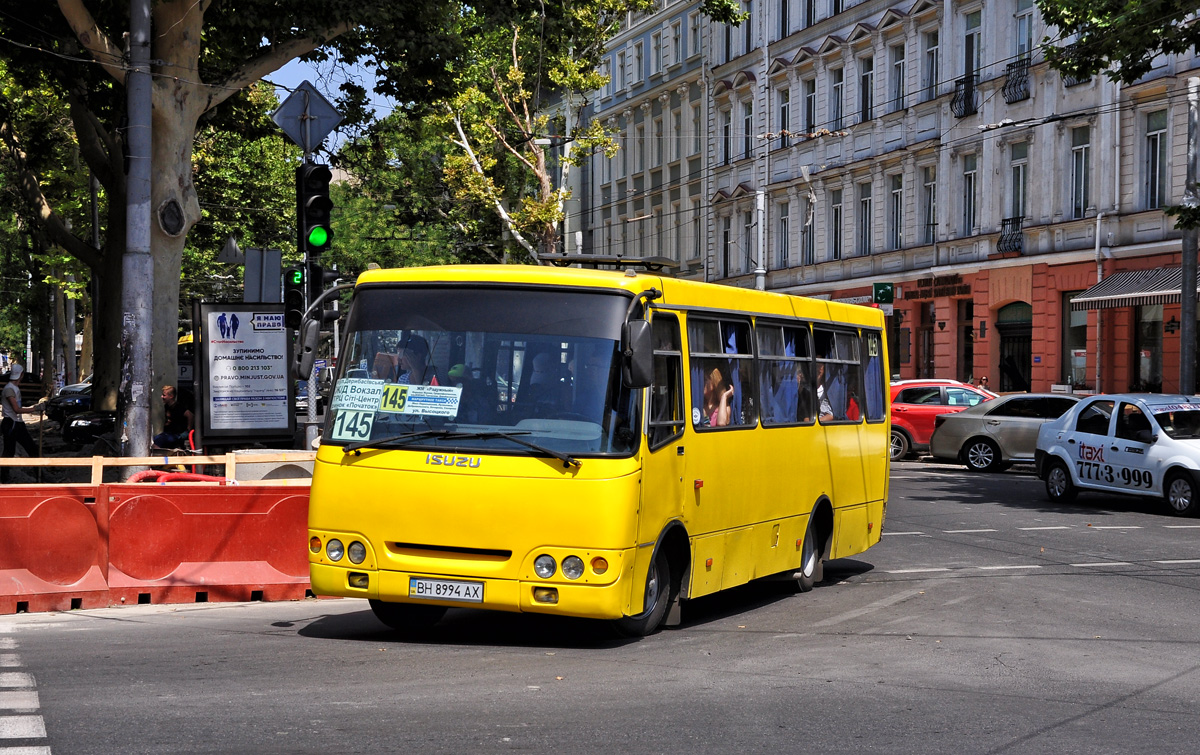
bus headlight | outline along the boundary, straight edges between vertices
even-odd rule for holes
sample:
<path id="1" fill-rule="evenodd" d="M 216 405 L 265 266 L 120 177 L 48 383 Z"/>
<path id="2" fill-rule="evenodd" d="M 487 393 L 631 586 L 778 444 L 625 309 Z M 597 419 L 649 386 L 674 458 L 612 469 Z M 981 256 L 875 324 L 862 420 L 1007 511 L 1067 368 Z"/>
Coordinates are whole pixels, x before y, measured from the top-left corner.
<path id="1" fill-rule="evenodd" d="M 551 555 L 544 554 L 539 556 L 535 559 L 534 566 L 535 573 L 542 579 L 547 579 L 551 577 L 555 574 L 557 566 L 555 559 Z"/>
<path id="2" fill-rule="evenodd" d="M 326 545 L 326 554 L 329 559 L 334 562 L 340 561 L 344 555 L 344 545 L 339 539 L 330 539 Z"/>
<path id="3" fill-rule="evenodd" d="M 584 569 L 584 564 L 582 560 L 575 556 L 567 556 L 562 563 L 562 573 L 567 579 L 574 580 L 582 576 Z"/>
<path id="4" fill-rule="evenodd" d="M 355 564 L 360 564 L 366 559 L 366 548 L 360 541 L 353 541 L 348 549 L 348 556 L 350 561 Z"/>

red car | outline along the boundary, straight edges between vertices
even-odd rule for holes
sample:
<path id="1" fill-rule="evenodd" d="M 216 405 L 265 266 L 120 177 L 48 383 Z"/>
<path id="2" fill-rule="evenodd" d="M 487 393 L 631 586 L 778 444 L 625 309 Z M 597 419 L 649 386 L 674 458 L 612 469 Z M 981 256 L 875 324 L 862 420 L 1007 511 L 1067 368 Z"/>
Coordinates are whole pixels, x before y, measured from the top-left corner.
<path id="1" fill-rule="evenodd" d="M 934 430 L 936 415 L 955 413 L 995 397 L 991 392 L 958 381 L 929 379 L 896 381 L 891 384 L 891 425 L 890 452 L 892 461 L 904 458 L 914 451 L 927 449 Z"/>

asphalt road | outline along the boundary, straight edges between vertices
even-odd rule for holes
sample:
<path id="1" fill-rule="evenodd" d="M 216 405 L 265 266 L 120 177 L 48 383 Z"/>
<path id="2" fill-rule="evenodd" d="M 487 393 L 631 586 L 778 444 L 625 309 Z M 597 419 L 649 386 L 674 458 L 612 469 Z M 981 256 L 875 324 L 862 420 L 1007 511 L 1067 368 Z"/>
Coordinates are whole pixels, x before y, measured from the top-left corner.
<path id="1" fill-rule="evenodd" d="M 807 595 L 790 594 L 775 583 L 754 585 L 687 605 L 683 626 L 636 642 L 613 639 L 604 627 L 581 621 L 455 610 L 426 642 L 403 641 L 387 633 L 360 601 L 154 606 L 0 617 L 0 753 L 459 753 L 468 752 L 741 753 L 1194 753 L 1200 750 L 1200 519 L 1174 519 L 1158 503 L 1083 494 L 1073 506 L 1050 505 L 1029 470 L 974 476 L 958 468 L 910 462 L 895 465 L 883 542 L 860 557 L 831 563 L 824 582 Z"/>

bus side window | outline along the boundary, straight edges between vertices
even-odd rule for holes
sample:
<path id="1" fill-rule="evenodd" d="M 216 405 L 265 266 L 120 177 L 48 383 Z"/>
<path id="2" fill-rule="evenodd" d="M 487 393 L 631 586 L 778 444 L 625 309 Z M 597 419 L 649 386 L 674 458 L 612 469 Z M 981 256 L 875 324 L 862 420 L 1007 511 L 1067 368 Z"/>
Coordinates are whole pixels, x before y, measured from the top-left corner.
<path id="1" fill-rule="evenodd" d="M 655 311 L 652 322 L 652 339 L 654 346 L 654 376 L 650 397 L 649 430 L 649 443 L 652 450 L 661 446 L 682 433 L 683 423 L 682 355 L 678 319 L 673 315 Z"/>
<path id="2" fill-rule="evenodd" d="M 688 327 L 693 424 L 698 427 L 746 427 L 757 425 L 756 393 L 753 352 L 750 337 L 749 322 L 729 320 L 715 321 L 689 318 Z"/>
<path id="3" fill-rule="evenodd" d="M 884 394 L 885 396 L 882 336 L 878 331 L 864 331 L 865 352 L 864 357 L 864 386 L 866 417 L 868 422 L 874 422 L 883 421 L 886 417 Z"/>

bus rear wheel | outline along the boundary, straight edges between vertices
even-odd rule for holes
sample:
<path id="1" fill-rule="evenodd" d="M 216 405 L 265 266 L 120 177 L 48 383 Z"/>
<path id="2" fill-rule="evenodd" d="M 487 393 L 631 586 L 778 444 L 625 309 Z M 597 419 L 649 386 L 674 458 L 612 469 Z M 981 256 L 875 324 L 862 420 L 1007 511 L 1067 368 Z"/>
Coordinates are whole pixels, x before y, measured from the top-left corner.
<path id="1" fill-rule="evenodd" d="M 814 585 L 823 579 L 823 570 L 822 547 L 818 544 L 813 522 L 810 517 L 810 522 L 806 530 L 802 551 L 802 560 L 800 568 L 794 575 L 799 592 L 807 592 L 813 589 Z"/>
<path id="2" fill-rule="evenodd" d="M 374 599 L 370 599 L 369 604 L 377 619 L 395 631 L 412 633 L 428 629 L 438 622 L 445 613 L 447 609 L 441 606 L 388 602 Z"/>
<path id="3" fill-rule="evenodd" d="M 618 634 L 625 637 L 643 637 L 654 633 L 661 626 L 671 601 L 671 582 L 670 565 L 665 553 L 660 549 L 654 558 L 647 573 L 643 607 L 643 612 L 636 616 L 629 616 L 613 621 L 613 627 Z"/>

